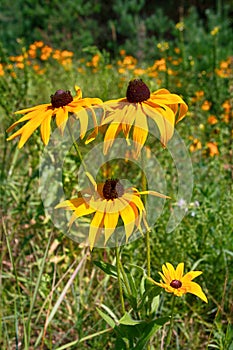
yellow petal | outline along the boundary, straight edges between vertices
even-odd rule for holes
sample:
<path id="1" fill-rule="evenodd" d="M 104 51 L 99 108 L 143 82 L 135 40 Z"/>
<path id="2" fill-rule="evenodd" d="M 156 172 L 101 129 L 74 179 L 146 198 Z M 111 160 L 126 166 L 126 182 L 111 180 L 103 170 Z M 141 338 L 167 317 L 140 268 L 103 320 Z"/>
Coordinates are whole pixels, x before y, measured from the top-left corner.
<path id="1" fill-rule="evenodd" d="M 105 244 L 106 244 L 108 240 L 113 233 L 117 225 L 119 217 L 119 212 L 115 212 L 117 213 L 106 213 L 104 217 L 105 235 Z"/>
<path id="2" fill-rule="evenodd" d="M 137 192 L 141 195 L 142 194 L 148 194 L 156 196 L 162 198 L 172 198 L 168 196 L 167 196 L 155 191 L 149 190 L 147 191 L 143 191 Z"/>
<path id="3" fill-rule="evenodd" d="M 43 104 L 36 106 L 24 109 L 14 112 L 16 114 L 23 114 L 35 111 L 36 113 L 36 111 L 40 112 L 44 111 L 43 112 L 47 111 L 48 107 L 50 109 L 52 109 L 52 107 L 51 103 L 49 104 Z"/>
<path id="4" fill-rule="evenodd" d="M 77 118 L 80 122 L 80 138 L 83 139 L 86 133 L 88 126 L 88 116 L 87 111 L 83 108 L 76 112 L 75 114 L 76 120 Z"/>
<path id="5" fill-rule="evenodd" d="M 191 281 L 192 280 L 198 276 L 202 274 L 202 271 L 191 271 L 189 272 L 184 275 L 182 280 L 185 282 Z"/>
<path id="6" fill-rule="evenodd" d="M 135 223 L 135 213 L 133 209 L 130 205 L 128 205 L 122 210 L 121 210 L 120 214 L 124 223 L 126 235 L 126 241 L 127 243 L 128 239 L 132 233 L 134 229 Z"/>
<path id="7" fill-rule="evenodd" d="M 132 202 L 139 208 L 140 212 L 144 210 L 145 210 L 143 203 L 139 196 L 136 195 L 131 193 L 125 193 L 123 197 L 127 200 L 129 201 L 127 202 Z"/>
<path id="8" fill-rule="evenodd" d="M 174 129 L 175 119 L 175 115 L 173 111 L 168 107 L 164 105 L 163 108 L 152 106 L 154 105 L 150 101 L 146 101 L 145 104 L 146 104 L 146 108 L 145 110 L 147 114 L 157 125 L 160 133 L 160 137 L 162 144 L 166 145 L 173 135 Z"/>
<path id="9" fill-rule="evenodd" d="M 58 204 L 54 209 L 63 208 L 70 210 L 74 210 L 75 212 L 76 218 L 90 214 L 94 212 L 95 212 L 95 208 L 90 207 L 89 203 L 83 198 L 75 198 L 73 199 L 64 201 Z"/>
<path id="10" fill-rule="evenodd" d="M 40 114 L 36 117 L 32 119 L 26 124 L 21 129 L 22 134 L 18 145 L 18 148 L 22 148 L 23 146 L 32 134 L 45 119 L 51 117 L 51 110 L 49 110 L 42 114 L 42 115 Z"/>
<path id="11" fill-rule="evenodd" d="M 77 85 L 75 85 L 75 89 L 76 93 L 75 99 L 81 99 L 82 97 L 82 93 L 81 88 Z"/>
<path id="12" fill-rule="evenodd" d="M 184 269 L 184 263 L 182 262 L 183 263 L 179 263 L 177 267 L 175 272 L 176 274 L 176 279 L 180 281 L 181 281 L 183 275 Z"/>
<path id="13" fill-rule="evenodd" d="M 42 121 L 40 129 L 41 133 L 41 137 L 44 144 L 47 145 L 49 141 L 51 128 L 50 126 L 51 120 L 51 114 L 50 116 L 43 121 Z"/>
<path id="14" fill-rule="evenodd" d="M 136 150 L 136 157 L 138 157 L 141 150 L 147 138 L 148 134 L 148 127 L 146 114 L 143 111 L 140 104 L 138 107 L 135 113 L 135 124 L 133 132 L 133 139 L 136 144 L 135 146 Z"/>
<path id="15" fill-rule="evenodd" d="M 114 140 L 117 136 L 121 129 L 121 127 L 119 123 L 114 123 L 110 124 L 105 134 L 103 150 L 104 155 L 106 155 L 109 149 L 112 145 L 114 141 Z"/>
<path id="16" fill-rule="evenodd" d="M 170 282 L 175 279 L 176 279 L 175 270 L 173 266 L 173 265 L 168 262 L 166 264 L 166 274 L 164 273 L 166 277 L 167 274 L 167 276 L 170 280 Z M 163 270 L 163 267 L 165 271 L 165 269 L 164 264 L 162 268 Z"/>
<path id="17" fill-rule="evenodd" d="M 191 293 L 195 295 L 201 299 L 205 302 L 208 303 L 207 297 L 206 296 L 202 290 L 202 289 L 199 284 L 198 284 L 194 282 L 190 282 L 190 284 L 189 284 L 187 292 Z"/>
<path id="18" fill-rule="evenodd" d="M 170 284 L 171 280 L 169 275 L 167 278 L 167 272 L 166 275 L 161 273 L 162 272 L 158 272 L 161 277 L 166 284 Z"/>
<path id="19" fill-rule="evenodd" d="M 104 212 L 96 212 L 91 222 L 90 226 L 89 235 L 89 239 L 90 249 L 92 250 L 96 240 L 96 237 L 99 231 L 103 226 Z"/>
<path id="20" fill-rule="evenodd" d="M 64 131 L 68 118 L 68 112 L 65 107 L 61 107 L 56 109 L 56 124 L 57 126 L 60 130 L 63 135 Z"/>

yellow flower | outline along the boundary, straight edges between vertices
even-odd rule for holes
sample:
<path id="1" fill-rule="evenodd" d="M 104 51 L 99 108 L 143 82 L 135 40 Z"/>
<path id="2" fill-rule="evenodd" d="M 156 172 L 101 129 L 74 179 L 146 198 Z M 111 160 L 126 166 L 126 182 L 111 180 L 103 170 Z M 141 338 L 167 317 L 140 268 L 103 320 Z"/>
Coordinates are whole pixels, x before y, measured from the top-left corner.
<path id="1" fill-rule="evenodd" d="M 151 93 L 146 84 L 140 79 L 133 79 L 129 84 L 127 89 L 126 98 L 112 100 L 105 102 L 106 112 L 102 121 L 102 125 L 110 124 L 105 134 L 104 145 L 104 154 L 106 154 L 120 131 L 123 131 L 125 137 L 128 143 L 128 141 L 131 128 L 134 124 L 133 133 L 133 139 L 136 145 L 136 154 L 138 156 L 147 138 L 148 132 L 148 126 L 147 117 L 153 120 L 157 126 L 160 132 L 160 137 L 161 143 L 165 146 L 173 135 L 175 123 L 183 119 L 188 110 L 188 107 L 181 97 L 175 94 L 171 94 L 167 89 L 161 89 Z"/>
<path id="2" fill-rule="evenodd" d="M 88 122 L 88 115 L 85 108 L 91 109 L 93 121 L 95 126 L 97 125 L 95 114 L 91 106 L 101 104 L 101 100 L 97 98 L 82 98 L 82 93 L 80 88 L 76 85 L 76 96 L 73 98 L 70 92 L 71 91 L 57 90 L 54 95 L 51 95 L 51 103 L 40 105 L 15 112 L 17 114 L 27 114 L 21 118 L 10 126 L 7 130 L 8 133 L 17 125 L 22 122 L 28 121 L 25 125 L 7 139 L 9 141 L 21 135 L 18 148 L 22 148 L 25 143 L 36 129 L 40 126 L 41 137 L 44 144 L 47 145 L 49 141 L 51 131 L 51 127 L 50 125 L 52 117 L 55 117 L 57 127 L 63 132 L 70 112 L 75 114 L 75 118 L 80 120 L 80 137 L 83 138 L 87 130 Z"/>
<path id="3" fill-rule="evenodd" d="M 181 296 L 187 293 L 191 293 L 195 295 L 207 303 L 208 302 L 207 298 L 199 284 L 191 281 L 202 273 L 202 271 L 190 271 L 184 275 L 184 263 L 179 263 L 176 269 L 174 269 L 173 264 L 167 263 L 162 266 L 163 273 L 159 272 L 160 276 L 161 276 L 163 281 L 159 283 L 150 278 L 149 279 L 151 282 L 165 289 L 167 292 L 172 293 L 177 296 Z"/>
<path id="4" fill-rule="evenodd" d="M 63 208 L 74 211 L 69 224 L 70 227 L 77 218 L 90 214 L 94 214 L 90 224 L 89 235 L 89 240 L 90 248 L 92 249 L 98 237 L 102 230 L 104 231 L 105 244 L 114 232 L 120 218 L 121 218 L 124 224 L 126 237 L 126 243 L 136 227 L 142 234 L 141 222 L 142 218 L 147 231 L 149 228 L 146 219 L 146 212 L 142 201 L 140 197 L 141 194 L 149 194 L 163 198 L 168 198 L 168 197 L 157 192 L 153 191 L 146 191 L 140 192 L 134 187 L 125 188 L 121 182 L 117 179 L 107 179 L 105 183 L 95 184 L 93 189 L 89 188 L 81 193 L 80 193 L 78 198 L 67 200 L 57 205 L 56 208 Z"/>

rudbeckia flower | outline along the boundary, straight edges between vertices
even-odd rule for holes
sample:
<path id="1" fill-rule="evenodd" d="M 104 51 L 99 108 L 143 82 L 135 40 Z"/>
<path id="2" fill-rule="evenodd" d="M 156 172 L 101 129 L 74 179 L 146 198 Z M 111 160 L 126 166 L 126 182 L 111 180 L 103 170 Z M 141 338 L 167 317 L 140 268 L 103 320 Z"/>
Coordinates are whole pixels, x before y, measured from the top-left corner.
<path id="1" fill-rule="evenodd" d="M 102 231 L 104 232 L 105 244 L 116 229 L 119 219 L 121 218 L 124 225 L 126 237 L 126 243 L 136 227 L 142 234 L 141 223 L 142 219 L 146 229 L 149 230 L 149 229 L 146 219 L 146 211 L 140 196 L 142 194 L 149 194 L 163 198 L 168 198 L 168 197 L 157 192 L 153 191 L 146 191 L 140 192 L 134 187 L 125 188 L 118 179 L 108 179 L 104 182 L 106 183 L 96 184 L 94 191 L 90 188 L 85 191 L 77 198 L 67 200 L 57 205 L 56 208 L 63 208 L 74 211 L 69 224 L 70 227 L 76 218 L 91 214 L 94 214 L 90 223 L 89 236 L 89 240 L 90 248 L 92 249 L 99 235 Z"/>
<path id="2" fill-rule="evenodd" d="M 148 278 L 151 282 L 165 289 L 167 292 L 172 293 L 177 296 L 181 296 L 187 293 L 191 293 L 195 295 L 207 303 L 208 302 L 207 298 L 199 284 L 191 281 L 202 273 L 202 271 L 190 271 L 184 275 L 184 263 L 179 263 L 176 269 L 174 269 L 173 264 L 167 263 L 162 266 L 162 272 L 164 273 L 159 272 L 160 276 L 162 277 L 162 281 L 159 283 L 150 278 Z"/>
<path id="3" fill-rule="evenodd" d="M 51 120 L 53 116 L 55 118 L 57 126 L 63 134 L 63 132 L 70 112 L 74 115 L 75 119 L 79 119 L 80 123 L 80 137 L 83 138 L 87 130 L 88 124 L 88 114 L 85 108 L 89 108 L 91 112 L 95 129 L 97 128 L 97 123 L 95 114 L 92 106 L 102 104 L 102 101 L 98 98 L 82 98 L 82 90 L 76 85 L 76 96 L 73 98 L 70 92 L 71 91 L 57 90 L 54 95 L 51 95 L 51 103 L 48 104 L 44 104 L 29 108 L 17 111 L 16 114 L 26 114 L 24 116 L 10 126 L 7 130 L 8 133 L 20 123 L 28 121 L 26 124 L 8 138 L 8 141 L 20 136 L 20 140 L 17 148 L 22 148 L 25 143 L 36 129 L 40 126 L 41 137 L 44 144 L 47 145 L 49 141 L 51 130 Z"/>
<path id="4" fill-rule="evenodd" d="M 132 136 L 136 146 L 137 157 L 147 138 L 148 132 L 148 118 L 150 118 L 157 126 L 159 130 L 161 143 L 165 146 L 173 135 L 174 129 L 174 125 L 182 119 L 188 111 L 188 107 L 181 97 L 175 94 L 170 93 L 167 89 L 161 89 L 151 93 L 146 84 L 140 79 L 135 79 L 129 82 L 125 98 L 107 101 L 104 103 L 106 110 L 106 112 L 102 121 L 102 125 L 110 124 L 105 132 L 104 154 L 106 154 L 120 131 L 122 131 L 127 141 L 129 140 L 129 134 L 132 126 L 134 125 Z"/>

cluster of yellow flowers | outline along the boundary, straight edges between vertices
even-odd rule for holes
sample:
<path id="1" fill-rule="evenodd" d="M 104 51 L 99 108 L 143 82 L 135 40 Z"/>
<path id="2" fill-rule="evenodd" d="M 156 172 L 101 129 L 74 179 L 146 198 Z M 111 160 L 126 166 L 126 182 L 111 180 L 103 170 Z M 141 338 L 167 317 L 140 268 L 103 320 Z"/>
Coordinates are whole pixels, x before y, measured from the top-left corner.
<path id="1" fill-rule="evenodd" d="M 133 79 L 129 83 L 125 97 L 115 100 L 103 101 L 98 98 L 83 98 L 80 87 L 75 86 L 76 94 L 73 98 L 71 91 L 57 90 L 51 97 L 51 102 L 14 112 L 25 115 L 13 123 L 6 131 L 10 132 L 19 124 L 27 122 L 7 139 L 12 140 L 20 136 L 18 147 L 23 147 L 26 142 L 35 130 L 39 127 L 43 143 L 47 145 L 50 138 L 52 121 L 54 120 L 62 135 L 66 127 L 71 128 L 72 120 L 79 120 L 80 129 L 79 133 L 81 140 L 85 138 L 87 132 L 90 113 L 94 126 L 94 132 L 85 139 L 89 142 L 97 137 L 99 128 L 104 127 L 104 144 L 103 153 L 106 155 L 121 131 L 128 142 L 131 132 L 135 147 L 135 156 L 139 157 L 142 148 L 146 142 L 149 130 L 148 120 L 154 122 L 159 130 L 161 143 L 164 147 L 172 137 L 174 132 L 175 124 L 184 118 L 188 111 L 188 107 L 181 97 L 165 89 L 161 89 L 151 93 L 147 85 L 140 79 Z M 125 226 L 126 243 L 136 228 L 142 233 L 142 223 L 146 230 L 150 230 L 146 220 L 146 211 L 141 196 L 147 194 L 163 198 L 169 198 L 155 191 L 148 190 L 139 192 L 135 187 L 126 187 L 117 179 L 108 179 L 103 183 L 96 183 L 89 171 L 85 172 L 93 186 L 85 190 L 76 198 L 70 199 L 58 204 L 56 208 L 63 208 L 74 211 L 70 221 L 70 225 L 77 219 L 83 216 L 92 215 L 89 232 L 89 245 L 92 250 L 100 234 L 104 231 L 105 245 L 114 232 L 120 218 Z M 178 264 L 176 271 L 171 264 L 167 263 L 163 268 L 162 283 L 151 281 L 163 288 L 170 293 L 180 296 L 188 292 L 192 293 L 206 302 L 208 301 L 200 286 L 191 281 L 202 273 L 198 271 L 192 271 L 183 276 L 184 263 Z M 99 125 L 97 121 L 95 108 L 102 109 L 102 119 Z"/>

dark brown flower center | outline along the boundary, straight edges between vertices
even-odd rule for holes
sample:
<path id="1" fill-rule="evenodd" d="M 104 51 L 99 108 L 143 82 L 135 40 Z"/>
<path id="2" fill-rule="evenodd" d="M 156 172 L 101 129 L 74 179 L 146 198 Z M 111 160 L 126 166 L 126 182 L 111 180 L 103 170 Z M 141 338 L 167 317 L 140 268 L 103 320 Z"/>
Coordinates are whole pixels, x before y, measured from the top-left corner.
<path id="1" fill-rule="evenodd" d="M 147 85 L 140 79 L 135 79 L 130 81 L 127 90 L 126 95 L 127 99 L 130 103 L 134 103 L 146 101 L 150 96 L 150 91 Z"/>
<path id="2" fill-rule="evenodd" d="M 50 96 L 51 98 L 51 103 L 53 108 L 57 108 L 65 106 L 74 100 L 73 99 L 73 98 L 70 92 L 71 91 L 65 91 L 60 89 L 55 92 L 55 94 Z"/>
<path id="3" fill-rule="evenodd" d="M 171 287 L 177 289 L 181 287 L 182 285 L 181 281 L 177 280 L 172 280 L 172 282 L 170 284 Z"/>
<path id="4" fill-rule="evenodd" d="M 104 198 L 108 200 L 112 200 L 120 197 L 123 196 L 124 192 L 124 187 L 120 182 L 118 179 L 108 179 L 107 181 L 106 179 L 103 189 L 103 194 Z"/>

